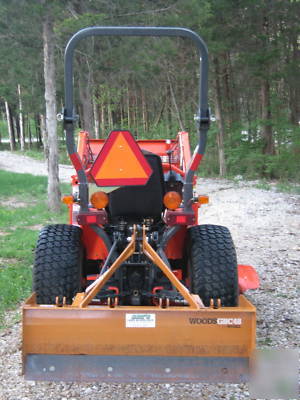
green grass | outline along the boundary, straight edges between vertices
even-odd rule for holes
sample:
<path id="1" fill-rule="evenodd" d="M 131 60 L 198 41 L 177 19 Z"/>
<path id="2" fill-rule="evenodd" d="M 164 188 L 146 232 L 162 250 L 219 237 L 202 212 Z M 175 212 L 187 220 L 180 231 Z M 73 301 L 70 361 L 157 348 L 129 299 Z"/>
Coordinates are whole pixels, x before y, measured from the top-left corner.
<path id="1" fill-rule="evenodd" d="M 32 146 L 31 148 L 26 150 L 22 153 L 19 149 L 17 152 L 18 154 L 22 154 L 37 160 L 44 161 L 45 159 L 44 152 L 43 148 L 37 148 L 36 146 Z M 67 151 L 65 143 L 62 141 L 60 141 L 59 146 L 59 163 L 61 164 L 65 164 L 70 165 L 71 163 Z"/>
<path id="2" fill-rule="evenodd" d="M 68 154 L 67 151 L 66 146 L 65 144 L 61 142 L 59 146 L 59 163 L 62 164 L 71 165 L 70 159 Z M 45 160 L 43 149 L 30 149 L 25 152 L 25 156 L 26 155 L 32 158 L 40 160 Z"/>
<path id="3" fill-rule="evenodd" d="M 255 185 L 255 188 L 263 190 L 267 190 L 267 191 L 271 190 L 271 186 L 270 183 L 266 182 L 268 181 L 263 180 L 261 181 Z"/>
<path id="4" fill-rule="evenodd" d="M 17 195 L 19 200 L 27 198 L 40 199 L 44 199 L 47 191 L 47 178 L 42 176 L 33 176 L 29 174 L 12 173 L 0 170 L 0 180 L 1 184 L 0 189 L 0 197 L 1 199 Z"/>
<path id="5" fill-rule="evenodd" d="M 276 185 L 276 189 L 279 193 L 280 192 L 295 194 L 300 194 L 300 185 L 295 183 L 288 182 L 282 181 L 283 182 L 278 182 Z"/>
<path id="6" fill-rule="evenodd" d="M 297 183 L 295 183 L 287 181 L 279 181 L 276 183 L 269 182 L 266 180 L 260 180 L 255 186 L 256 188 L 269 191 L 270 190 L 275 189 L 277 193 L 278 192 L 293 194 L 300 194 L 300 185 Z"/>
<path id="7" fill-rule="evenodd" d="M 45 160 L 45 158 L 44 154 L 43 149 L 39 148 L 33 148 L 26 150 L 23 152 L 19 150 L 16 152 L 21 155 L 25 155 L 36 160 L 43 161 Z"/>
<path id="8" fill-rule="evenodd" d="M 6 310 L 13 309 L 31 293 L 31 278 L 35 244 L 41 227 L 50 223 L 62 223 L 67 222 L 67 211 L 64 207 L 59 215 L 52 214 L 48 211 L 46 203 L 47 193 L 47 178 L 25 174 L 12 173 L 0 170 L 0 257 L 0 327 L 4 325 L 4 314 Z M 70 185 L 63 184 L 61 190 L 66 193 L 70 193 Z"/>

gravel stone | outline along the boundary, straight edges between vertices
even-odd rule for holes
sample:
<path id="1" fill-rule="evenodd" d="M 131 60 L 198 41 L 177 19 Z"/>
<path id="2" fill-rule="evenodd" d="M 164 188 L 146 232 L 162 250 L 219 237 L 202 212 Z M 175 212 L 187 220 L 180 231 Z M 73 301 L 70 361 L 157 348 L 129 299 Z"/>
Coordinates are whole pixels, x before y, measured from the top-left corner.
<path id="1" fill-rule="evenodd" d="M 48 175 L 46 162 L 44 161 L 35 160 L 30 157 L 23 155 L 16 154 L 12 152 L 8 151 L 0 151 L 0 169 L 6 170 L 12 172 L 28 173 L 33 175 L 40 176 L 46 176 Z M 75 175 L 75 171 L 72 165 L 59 165 L 59 175 L 60 181 L 69 183 L 71 180 L 71 175 Z"/>
<path id="2" fill-rule="evenodd" d="M 230 230 L 237 249 L 239 263 L 253 265 L 259 273 L 261 284 L 259 289 L 247 293 L 247 297 L 257 308 L 257 347 L 262 348 L 270 347 L 293 348 L 298 347 L 299 329 L 299 317 L 293 310 L 298 310 L 298 300 L 297 285 L 299 281 L 300 239 L 300 196 L 263 190 L 255 188 L 255 182 L 245 182 L 241 180 L 234 182 L 218 179 L 199 179 L 197 193 L 210 195 L 210 204 L 201 207 L 199 215 L 199 224 L 215 224 L 227 226 Z M 21 324 L 11 322 L 11 326 L 0 333 L 0 400 L 39 400 L 43 399 L 52 400 L 100 400 L 124 400 L 144 398 L 151 400 L 187 400 L 200 399 L 215 400 L 224 399 L 229 400 L 250 399 L 248 384 L 179 384 L 122 384 L 90 383 L 37 382 L 25 381 L 21 373 Z M 14 321 L 20 310 L 7 313 L 7 321 Z M 5 162 L 2 155 L 12 157 L 10 152 L 0 152 L 0 169 Z M 37 170 L 37 165 L 31 160 L 31 170 Z M 22 164 L 19 159 L 14 161 L 14 166 Z"/>

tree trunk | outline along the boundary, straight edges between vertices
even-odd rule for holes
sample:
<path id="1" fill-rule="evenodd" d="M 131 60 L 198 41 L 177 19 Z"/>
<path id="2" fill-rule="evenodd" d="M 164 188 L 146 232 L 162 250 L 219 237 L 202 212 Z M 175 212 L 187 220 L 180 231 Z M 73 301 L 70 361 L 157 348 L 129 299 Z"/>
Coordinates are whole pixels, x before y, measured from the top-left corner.
<path id="1" fill-rule="evenodd" d="M 164 107 L 165 115 L 165 120 L 167 128 L 167 133 L 168 135 L 172 135 L 173 134 L 172 129 L 172 109 L 171 98 L 170 87 L 168 84 L 167 88 L 166 103 L 165 109 Z"/>
<path id="2" fill-rule="evenodd" d="M 23 108 L 21 93 L 21 87 L 19 83 L 17 87 L 18 92 L 19 108 L 19 118 L 20 136 L 20 141 L 21 151 L 24 151 L 25 149 L 25 142 L 24 127 Z"/>
<path id="3" fill-rule="evenodd" d="M 270 87 L 268 79 L 263 79 L 261 87 L 261 96 L 262 118 L 263 122 L 262 131 L 262 137 L 264 142 L 263 151 L 264 154 L 272 155 L 275 154 L 275 150 L 273 134 L 271 122 L 271 111 L 270 106 L 271 108 L 270 99 Z"/>
<path id="4" fill-rule="evenodd" d="M 148 124 L 147 107 L 145 97 L 144 89 L 142 87 L 141 92 L 142 109 L 143 125 L 143 130 L 145 134 L 148 130 Z"/>
<path id="5" fill-rule="evenodd" d="M 161 105 L 161 106 L 156 117 L 155 118 L 153 125 L 154 128 L 156 128 L 160 121 L 162 117 L 166 103 L 166 99 L 163 99 Z"/>
<path id="6" fill-rule="evenodd" d="M 131 121 L 130 112 L 130 97 L 129 84 L 127 84 L 127 125 L 130 130 Z"/>
<path id="7" fill-rule="evenodd" d="M 110 100 L 107 105 L 108 120 L 109 128 L 110 132 L 113 128 L 113 119 L 111 105 Z"/>
<path id="8" fill-rule="evenodd" d="M 181 131 L 184 131 L 184 129 L 182 121 L 179 110 L 177 104 L 173 88 L 169 73 L 168 71 L 167 74 L 167 75 L 169 86 L 171 96 L 174 106 L 176 114 L 180 128 Z"/>
<path id="9" fill-rule="evenodd" d="M 94 126 L 95 138 L 98 139 L 99 139 L 99 128 L 100 124 L 99 119 L 99 105 L 95 96 L 93 98 L 93 106 L 94 122 Z"/>
<path id="10" fill-rule="evenodd" d="M 45 116 L 42 114 L 40 114 L 40 130 L 42 138 L 44 153 L 45 159 L 48 160 L 49 158 L 49 148 L 48 137 L 46 127 Z"/>
<path id="11" fill-rule="evenodd" d="M 222 112 L 221 93 L 220 79 L 219 70 L 219 61 L 215 56 L 214 60 L 215 72 L 215 94 L 214 98 L 215 108 L 215 114 L 218 127 L 217 141 L 219 161 L 219 173 L 222 177 L 226 175 L 226 164 L 224 146 L 225 129 L 223 116 Z"/>
<path id="12" fill-rule="evenodd" d="M 40 115 L 37 113 L 36 112 L 34 116 L 35 128 L 35 132 L 37 148 L 40 146 L 38 145 L 42 145 L 41 129 L 40 124 L 41 126 Z"/>
<path id="13" fill-rule="evenodd" d="M 13 151 L 15 150 L 15 140 L 13 132 L 12 120 L 8 103 L 9 102 L 5 101 L 5 105 L 7 122 L 9 136 L 10 146 L 10 150 Z"/>
<path id="14" fill-rule="evenodd" d="M 13 116 L 12 111 L 11 114 L 12 119 L 13 123 L 13 127 L 15 133 L 16 132 L 18 144 L 20 144 L 20 130 L 19 119 L 17 117 Z"/>
<path id="15" fill-rule="evenodd" d="M 32 138 L 31 123 L 30 116 L 31 115 L 27 114 L 27 119 L 28 135 L 28 144 L 29 150 L 32 146 Z"/>
<path id="16" fill-rule="evenodd" d="M 43 38 L 44 60 L 45 99 L 46 105 L 46 128 L 48 139 L 49 152 L 48 163 L 48 207 L 53 212 L 59 212 L 61 204 L 60 201 L 61 194 L 59 184 L 58 153 L 57 128 L 56 112 L 56 91 L 55 70 L 54 47 L 54 40 L 53 23 L 52 18 L 48 15 L 46 15 L 43 24 Z"/>
<path id="17" fill-rule="evenodd" d="M 299 79 L 289 79 L 289 97 L 290 117 L 291 123 L 299 127 L 300 115 L 300 84 Z M 292 48 L 292 61 L 295 66 L 299 66 L 300 59 L 300 55 L 299 46 L 297 42 L 297 37 L 293 37 L 291 48 Z"/>
<path id="18" fill-rule="evenodd" d="M 90 72 L 88 72 L 88 77 L 80 76 L 79 81 L 79 92 L 80 102 L 82 106 L 82 116 L 81 120 L 82 124 L 82 128 L 89 133 L 90 137 L 94 138 L 94 128 L 93 124 L 94 120 L 93 112 L 92 89 Z"/>
<path id="19" fill-rule="evenodd" d="M 133 92 L 133 126 L 135 130 L 135 135 L 137 135 L 138 131 L 138 126 L 139 122 L 138 117 L 138 107 L 137 94 L 137 90 L 136 85 L 134 85 Z"/>
<path id="20" fill-rule="evenodd" d="M 223 66 L 222 79 L 224 90 L 223 98 L 226 99 L 226 104 L 227 106 L 225 110 L 223 110 L 227 116 L 228 125 L 230 127 L 239 120 L 238 115 L 238 100 L 237 102 L 238 97 L 235 92 L 234 88 L 235 88 L 234 80 L 235 78 L 232 69 L 230 53 L 231 52 L 227 51 L 223 53 L 222 58 L 224 64 Z"/>
<path id="21" fill-rule="evenodd" d="M 123 130 L 125 125 L 124 122 L 124 118 L 123 103 L 121 99 L 120 106 L 120 125 Z"/>
<path id="22" fill-rule="evenodd" d="M 102 139 L 105 135 L 105 107 L 103 102 L 101 102 L 101 115 L 100 128 L 101 132 L 100 133 L 100 137 L 102 137 Z"/>

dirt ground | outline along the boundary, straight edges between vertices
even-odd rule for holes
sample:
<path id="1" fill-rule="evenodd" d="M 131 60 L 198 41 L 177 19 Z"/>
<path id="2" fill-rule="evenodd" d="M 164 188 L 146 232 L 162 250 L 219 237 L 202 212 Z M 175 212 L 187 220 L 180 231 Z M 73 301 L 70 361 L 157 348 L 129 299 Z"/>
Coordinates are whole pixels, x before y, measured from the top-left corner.
<path id="1" fill-rule="evenodd" d="M 259 289 L 246 295 L 257 308 L 257 345 L 260 349 L 266 347 L 297 348 L 299 339 L 299 323 L 297 286 L 299 281 L 300 241 L 300 195 L 280 193 L 270 190 L 255 189 L 255 183 L 239 181 L 235 182 L 217 179 L 199 179 L 197 193 L 210 195 L 210 203 L 200 209 L 200 223 L 217 224 L 227 226 L 231 231 L 237 250 L 239 264 L 252 264 L 259 273 L 261 285 Z M 39 400 L 44 399 L 63 400 L 88 399 L 92 400 L 119 399 L 125 400 L 134 399 L 175 399 L 226 399 L 230 400 L 250 398 L 248 385 L 216 384 L 114 384 L 96 383 L 92 384 L 60 383 L 52 383 L 25 381 L 21 374 L 21 328 L 20 323 L 16 323 L 0 333 L 0 400 Z M 41 173 L 41 164 L 28 159 L 24 165 L 24 158 L 15 158 L 8 152 L 0 152 L 0 168 L 11 162 L 18 172 L 32 173 L 38 169 Z M 7 314 L 8 320 L 13 320 L 20 311 L 14 311 Z M 70 166 L 67 171 L 70 175 Z M 10 165 L 9 170 L 14 170 Z"/>

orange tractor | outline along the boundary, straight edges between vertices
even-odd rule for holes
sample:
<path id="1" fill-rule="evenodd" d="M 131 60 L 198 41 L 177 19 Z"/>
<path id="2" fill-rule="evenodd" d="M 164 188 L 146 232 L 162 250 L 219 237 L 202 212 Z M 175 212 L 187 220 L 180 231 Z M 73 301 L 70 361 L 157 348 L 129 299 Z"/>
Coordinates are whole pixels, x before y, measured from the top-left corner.
<path id="1" fill-rule="evenodd" d="M 68 152 L 76 172 L 72 179 L 73 194 L 63 198 L 69 206 L 70 224 L 49 225 L 42 229 L 37 243 L 33 277 L 33 294 L 23 305 L 23 368 L 26 379 L 45 380 L 133 382 L 138 381 L 161 382 L 192 381 L 215 382 L 242 382 L 247 380 L 255 343 L 255 308 L 241 293 L 247 289 L 258 287 L 258 276 L 250 266 L 237 266 L 236 254 L 230 233 L 226 227 L 198 224 L 198 208 L 209 199 L 195 194 L 195 173 L 203 156 L 210 117 L 207 102 L 208 57 L 206 45 L 196 33 L 184 28 L 144 27 L 90 27 L 77 32 L 69 41 L 65 55 L 65 107 L 63 116 Z M 135 140 L 131 133 L 125 130 L 112 131 L 106 140 L 89 138 L 88 132 L 80 132 L 77 149 L 74 140 L 76 117 L 73 110 L 73 54 L 77 43 L 85 37 L 106 35 L 141 36 L 178 36 L 191 39 L 199 50 L 201 65 L 199 94 L 200 102 L 196 118 L 199 142 L 192 156 L 187 132 L 179 132 L 175 140 Z"/>

